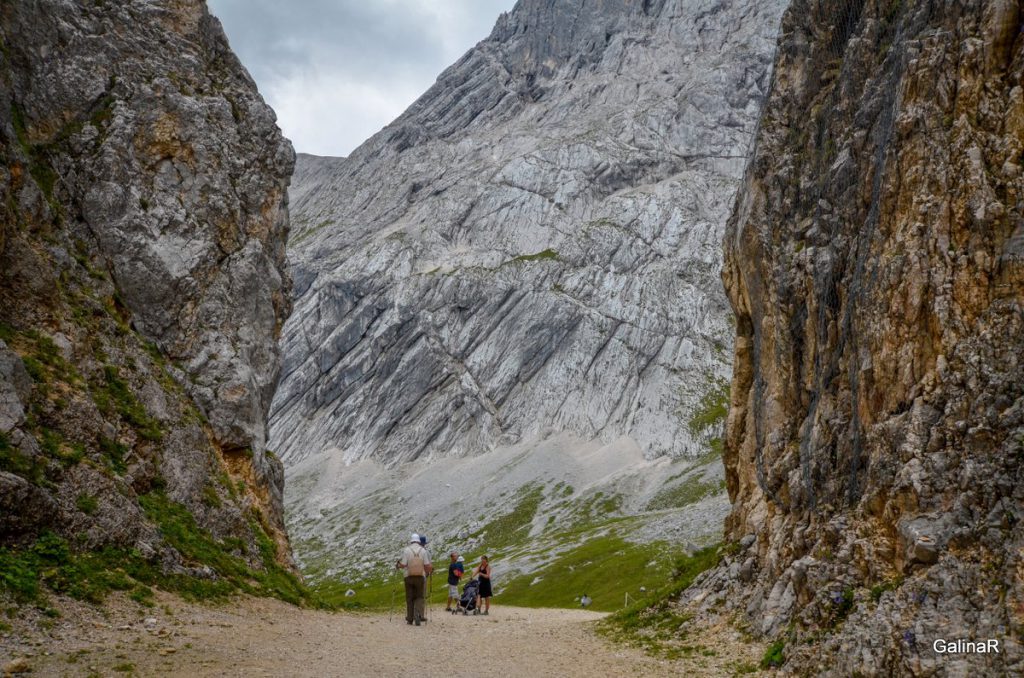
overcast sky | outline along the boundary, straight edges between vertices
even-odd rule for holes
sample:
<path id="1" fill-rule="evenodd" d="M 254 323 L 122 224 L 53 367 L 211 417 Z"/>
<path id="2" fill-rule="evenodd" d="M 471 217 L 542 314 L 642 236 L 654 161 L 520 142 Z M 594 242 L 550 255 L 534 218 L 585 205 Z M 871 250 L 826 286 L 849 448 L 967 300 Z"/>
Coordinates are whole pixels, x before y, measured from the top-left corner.
<path id="1" fill-rule="evenodd" d="M 394 119 L 434 82 L 438 74 L 489 33 L 500 13 L 511 9 L 515 0 L 267 0 L 207 0 L 212 12 L 222 21 L 232 47 L 259 86 L 261 93 L 277 113 L 279 124 L 297 151 L 322 155 L 345 155 Z"/>

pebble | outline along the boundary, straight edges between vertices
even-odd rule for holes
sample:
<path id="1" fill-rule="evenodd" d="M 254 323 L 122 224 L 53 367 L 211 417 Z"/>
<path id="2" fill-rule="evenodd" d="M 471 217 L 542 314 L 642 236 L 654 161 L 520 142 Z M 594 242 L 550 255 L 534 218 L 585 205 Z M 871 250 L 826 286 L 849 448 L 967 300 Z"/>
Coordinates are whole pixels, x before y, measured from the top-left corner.
<path id="1" fill-rule="evenodd" d="M 24 657 L 20 657 L 14 659 L 6 664 L 4 668 L 4 675 L 28 673 L 31 672 L 32 668 L 28 659 Z"/>

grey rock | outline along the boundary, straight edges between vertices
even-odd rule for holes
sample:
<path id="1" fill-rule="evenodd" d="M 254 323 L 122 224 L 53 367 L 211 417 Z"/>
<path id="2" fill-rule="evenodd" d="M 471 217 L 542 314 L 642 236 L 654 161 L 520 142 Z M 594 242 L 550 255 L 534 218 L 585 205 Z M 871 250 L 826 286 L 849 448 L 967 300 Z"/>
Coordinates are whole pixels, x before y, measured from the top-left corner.
<path id="1" fill-rule="evenodd" d="M 739 568 L 737 576 L 740 580 L 745 582 L 750 581 L 753 575 L 756 562 L 754 558 L 750 557 L 745 560 Z"/>
<path id="2" fill-rule="evenodd" d="M 910 547 L 909 560 L 920 563 L 927 564 L 931 564 L 937 562 L 939 555 L 939 546 L 931 536 L 927 535 L 919 535 Z"/>
<path id="3" fill-rule="evenodd" d="M 190 509 L 199 524 L 217 537 L 241 538 L 256 565 L 261 559 L 252 525 L 258 516 L 278 544 L 281 562 L 289 560 L 284 529 L 280 464 L 266 453 L 267 414 L 280 367 L 278 336 L 290 308 L 290 280 L 286 272 L 287 188 L 295 157 L 245 69 L 232 54 L 220 25 L 201 0 L 167 3 L 143 1 L 76 3 L 47 0 L 5 6 L 0 25 L 4 74 L 0 92 L 0 321 L 14 333 L 19 351 L 39 355 L 41 383 L 27 390 L 7 347 L 0 349 L 0 425 L 10 443 L 40 463 L 23 473 L 28 481 L 52 483 L 61 510 L 49 527 L 66 536 L 83 535 L 84 546 L 150 544 L 155 558 L 173 568 L 182 566 L 145 517 L 135 497 L 164 483 L 168 496 Z M 76 498 L 84 493 L 96 499 L 95 512 L 76 509 Z M 225 487 L 240 480 L 247 490 L 233 498 Z M 22 414 L 30 406 L 37 416 L 30 424 Z M 84 459 L 77 467 L 68 450 Z"/>
<path id="4" fill-rule="evenodd" d="M 450 507 L 464 487 L 446 487 L 452 457 L 517 461 L 517 470 L 489 480 L 495 469 L 472 467 L 483 486 L 473 503 L 502 512 L 512 508 L 495 490 L 558 482 L 577 472 L 572 450 L 607 448 L 590 466 L 607 470 L 584 486 L 621 495 L 623 510 L 640 513 L 669 475 L 654 471 L 624 484 L 621 467 L 671 455 L 682 460 L 705 456 L 723 425 L 690 426 L 703 399 L 725 383 L 731 331 L 719 276 L 720 239 L 768 82 L 770 55 L 783 2 L 676 0 L 655 3 L 524 0 L 394 122 L 344 159 L 299 155 L 290 192 L 293 228 L 288 251 L 295 281 L 295 309 L 283 332 L 284 367 L 271 412 L 271 444 L 288 468 L 288 515 L 293 536 L 311 548 L 348 540 L 346 514 L 361 516 L 359 549 L 390 550 L 394 533 L 436 524 L 438 534 L 474 533 Z M 710 543 L 727 503 L 716 476 L 703 479 L 716 497 L 636 527 L 635 539 Z M 297 554 L 350 573 L 359 560 L 355 548 Z M 417 499 L 414 509 L 368 509 L 383 498 L 370 492 L 387 478 L 386 492 Z M 502 564 L 515 571 L 542 566 L 552 555 L 541 553 Z M 486 533 L 457 547 L 490 546 Z M 423 492 L 423 478 L 437 473 L 441 483 Z"/>
<path id="5" fill-rule="evenodd" d="M 929 646 L 934 638 L 1012 638 L 1024 590 L 1019 568 L 1024 531 L 1021 515 L 1024 348 L 1024 260 L 1019 257 L 1017 197 L 1024 189 L 1020 173 L 1003 169 L 1019 160 L 1024 136 L 1020 7 L 1012 2 L 860 3 L 794 0 L 784 16 L 771 87 L 747 172 L 726 231 L 723 279 L 738 320 L 732 394 L 723 458 L 734 507 L 725 527 L 729 539 L 756 532 L 761 566 L 749 581 L 732 580 L 727 562 L 705 580 L 726 587 L 729 604 L 769 638 L 786 636 L 786 670 L 796 675 L 1012 675 L 1024 668 L 1022 650 L 1008 641 L 1000 654 L 938 655 Z M 870 594 L 876 585 L 892 589 L 874 603 Z M 706 584 L 689 594 L 696 601 Z"/>
<path id="6" fill-rule="evenodd" d="M 45 490 L 12 473 L 0 471 L 0 537 L 10 538 L 32 533 L 41 527 L 51 524 L 58 517 L 59 507 L 54 498 Z"/>
<path id="7" fill-rule="evenodd" d="M 57 9 L 14 12 L 5 17 L 4 34 L 25 66 L 13 70 L 11 87 L 32 143 L 44 143 L 74 115 L 93 113 L 71 131 L 68 143 L 74 152 L 52 159 L 64 191 L 81 199 L 81 219 L 95 236 L 135 328 L 184 365 L 195 384 L 193 391 L 223 445 L 264 449 L 266 415 L 278 372 L 277 332 L 289 308 L 283 243 L 288 229 L 286 191 L 294 154 L 275 126 L 273 112 L 263 103 L 248 75 L 230 51 L 219 24 L 201 3 L 189 3 L 169 23 L 164 9 L 143 1 L 75 8 L 75 31 L 63 31 Z M 116 30 L 117 40 L 94 39 Z"/>
<path id="8" fill-rule="evenodd" d="M 28 399 L 31 389 L 31 380 L 20 357 L 9 348 L 4 342 L 0 339 L 0 432 L 7 433 L 24 421 L 25 411 L 24 404 Z"/>
<path id="9" fill-rule="evenodd" d="M 271 444 L 290 465 L 318 456 L 389 463 L 468 454 L 564 431 L 607 441 L 626 435 L 636 440 L 646 456 L 699 456 L 719 429 L 691 430 L 688 422 L 702 397 L 727 373 L 730 327 L 718 277 L 722 231 L 767 85 L 770 52 L 783 2 L 677 0 L 657 3 L 528 0 L 500 19 L 493 32 L 449 69 L 404 114 L 345 158 L 299 157 L 291 193 L 294 227 L 289 252 L 296 282 L 295 312 L 282 333 L 285 362 L 271 417 Z"/>

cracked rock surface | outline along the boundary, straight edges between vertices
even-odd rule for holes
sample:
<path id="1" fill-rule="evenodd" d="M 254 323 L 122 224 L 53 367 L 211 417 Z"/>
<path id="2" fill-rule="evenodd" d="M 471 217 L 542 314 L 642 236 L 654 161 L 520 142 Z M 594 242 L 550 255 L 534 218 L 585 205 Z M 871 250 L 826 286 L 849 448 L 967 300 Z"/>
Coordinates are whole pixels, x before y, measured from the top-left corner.
<path id="1" fill-rule="evenodd" d="M 475 454 L 564 431 L 585 439 L 633 439 L 646 457 L 703 455 L 710 433 L 692 430 L 688 422 L 700 399 L 727 375 L 732 328 L 720 280 L 720 240 L 765 92 L 782 2 L 677 0 L 660 2 L 525 0 L 499 19 L 491 35 L 439 76 L 437 82 L 399 118 L 344 159 L 299 155 L 291 195 L 294 226 L 289 251 L 295 282 L 295 311 L 283 331 L 284 368 L 271 413 L 271 445 L 289 465 L 311 458 L 385 463 Z"/>
<path id="2" fill-rule="evenodd" d="M 283 525 L 281 465 L 265 453 L 267 412 L 279 369 L 278 334 L 290 307 L 290 281 L 286 273 L 287 187 L 295 156 L 245 70 L 231 52 L 220 25 L 201 0 L 67 3 L 50 1 L 5 3 L 0 8 L 0 39 L 3 43 L 0 104 L 0 451 L 4 501 L 0 538 L 27 539 L 41 527 L 51 527 L 87 549 L 111 544 L 151 553 L 160 540 L 136 499 L 156 488 L 189 508 L 199 524 L 219 538 L 236 538 L 259 563 L 253 525 L 256 515 L 289 559 Z"/>
<path id="3" fill-rule="evenodd" d="M 739 551 L 686 595 L 689 603 L 707 606 L 716 600 L 747 617 L 755 632 L 785 640 L 786 668 L 800 675 L 1014 675 L 1022 673 L 1024 466 L 1024 231 L 1020 210 L 1024 140 L 1024 46 L 1017 2 L 795 2 L 785 14 L 770 92 L 752 158 L 726 233 L 724 280 L 738 319 L 732 394 L 724 458 L 732 508 L 726 536 L 739 542 Z M 999 639 L 1000 653 L 943 655 L 932 650 L 935 639 Z"/>

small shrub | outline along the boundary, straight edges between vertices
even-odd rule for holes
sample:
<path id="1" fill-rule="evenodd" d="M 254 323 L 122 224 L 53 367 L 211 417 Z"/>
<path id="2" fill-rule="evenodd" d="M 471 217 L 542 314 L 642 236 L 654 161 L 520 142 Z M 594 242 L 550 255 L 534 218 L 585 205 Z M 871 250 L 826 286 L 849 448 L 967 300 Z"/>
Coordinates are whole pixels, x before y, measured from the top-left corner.
<path id="1" fill-rule="evenodd" d="M 78 510 L 87 515 L 92 515 L 98 510 L 98 500 L 93 496 L 83 493 L 78 496 L 76 500 L 76 506 Z"/>
<path id="2" fill-rule="evenodd" d="M 119 376 L 118 370 L 115 366 L 109 365 L 104 368 L 104 383 L 93 388 L 93 395 L 99 409 L 107 414 L 115 411 L 132 426 L 142 438 L 152 441 L 159 441 L 163 436 L 163 432 L 158 421 L 149 415 L 145 409 L 128 386 Z"/>
<path id="3" fill-rule="evenodd" d="M 0 431 L 0 470 L 10 472 L 20 476 L 36 484 L 40 484 L 44 480 L 45 466 L 44 462 L 23 455 L 19 450 L 12 446 L 4 433 Z"/>
<path id="4" fill-rule="evenodd" d="M 125 473 L 127 469 L 125 461 L 126 455 L 130 452 L 130 448 L 114 440 L 101 436 L 99 442 L 99 448 L 111 470 L 120 475 Z"/>
<path id="5" fill-rule="evenodd" d="M 216 490 L 213 486 L 208 484 L 203 488 L 203 503 L 212 508 L 218 508 L 222 506 L 222 501 Z"/>
<path id="6" fill-rule="evenodd" d="M 872 601 L 877 603 L 885 592 L 897 589 L 902 585 L 903 578 L 901 576 L 881 583 L 877 584 L 870 589 L 870 596 Z"/>
<path id="7" fill-rule="evenodd" d="M 4 341 L 4 342 L 9 344 L 14 339 L 16 332 L 13 327 L 2 322 L 0 322 L 0 340 Z"/>
<path id="8" fill-rule="evenodd" d="M 785 660 L 784 653 L 784 648 L 785 644 L 784 640 L 780 639 L 768 646 L 762 659 L 760 665 L 761 669 L 777 668 L 782 666 Z"/>
<path id="9" fill-rule="evenodd" d="M 129 598 L 143 606 L 148 607 L 154 607 L 153 596 L 154 598 L 154 593 L 152 589 L 145 585 L 139 584 L 134 587 L 129 594 Z"/>
<path id="10" fill-rule="evenodd" d="M 832 624 L 836 625 L 846 618 L 853 608 L 855 603 L 855 598 L 853 589 L 848 587 L 841 591 L 836 591 L 832 592 L 830 597 L 833 605 Z"/>
<path id="11" fill-rule="evenodd" d="M 24 367 L 32 379 L 37 383 L 44 384 L 47 382 L 47 373 L 41 362 L 32 357 L 27 356 L 22 359 Z"/>

